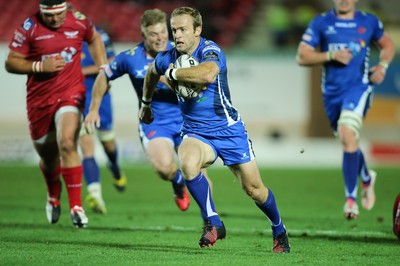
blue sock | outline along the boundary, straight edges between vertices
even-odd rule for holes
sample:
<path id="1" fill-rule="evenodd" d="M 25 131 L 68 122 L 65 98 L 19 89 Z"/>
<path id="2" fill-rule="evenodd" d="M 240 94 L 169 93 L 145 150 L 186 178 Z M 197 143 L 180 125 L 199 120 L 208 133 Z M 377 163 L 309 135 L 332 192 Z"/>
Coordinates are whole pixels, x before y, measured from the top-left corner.
<path id="1" fill-rule="evenodd" d="M 118 161 L 118 151 L 116 148 L 115 151 L 110 152 L 105 150 L 106 155 L 109 161 L 108 163 L 108 167 L 111 171 L 114 177 L 114 178 L 119 179 L 121 175 L 120 166 L 119 168 Z"/>
<path id="2" fill-rule="evenodd" d="M 355 200 L 357 197 L 357 185 L 359 170 L 359 160 L 360 160 L 358 151 L 352 153 L 344 152 L 342 167 L 343 177 L 344 175 L 345 188 L 345 192 L 346 198 L 351 198 Z"/>
<path id="3" fill-rule="evenodd" d="M 368 169 L 362 152 L 361 150 L 358 150 L 359 164 L 359 175 L 361 178 L 363 184 L 368 185 L 370 184 L 371 178 L 370 178 Z"/>
<path id="4" fill-rule="evenodd" d="M 280 216 L 275 199 L 273 192 L 269 189 L 268 190 L 268 196 L 266 202 L 262 204 L 255 202 L 256 204 L 263 212 L 269 220 L 271 224 L 272 232 L 274 237 L 278 237 L 277 236 L 285 231 L 285 229 Z"/>
<path id="5" fill-rule="evenodd" d="M 178 169 L 176 172 L 175 177 L 170 181 L 174 184 L 179 185 L 185 185 L 185 181 L 182 175 L 181 176 L 181 171 Z"/>
<path id="6" fill-rule="evenodd" d="M 88 157 L 90 158 L 85 158 L 82 163 L 83 167 L 84 176 L 87 186 L 94 182 L 100 183 L 100 173 L 98 165 L 96 161 L 93 157 Z"/>
<path id="7" fill-rule="evenodd" d="M 186 186 L 194 199 L 197 203 L 201 211 L 203 219 L 207 219 L 212 226 L 222 226 L 222 223 L 218 215 L 215 210 L 215 208 L 210 189 L 209 184 L 207 180 L 201 172 L 195 178 L 190 181 L 186 180 Z"/>

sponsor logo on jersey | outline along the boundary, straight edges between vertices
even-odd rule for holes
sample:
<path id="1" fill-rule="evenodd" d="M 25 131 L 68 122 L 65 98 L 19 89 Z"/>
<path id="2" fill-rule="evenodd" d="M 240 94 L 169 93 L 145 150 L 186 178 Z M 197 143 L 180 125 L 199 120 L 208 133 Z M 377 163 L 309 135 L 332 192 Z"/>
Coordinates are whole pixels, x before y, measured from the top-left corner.
<path id="1" fill-rule="evenodd" d="M 333 34 L 335 34 L 338 32 L 336 31 L 334 26 L 330 25 L 331 26 L 328 26 L 327 30 L 324 32 L 328 35 Z"/>
<path id="2" fill-rule="evenodd" d="M 26 39 L 26 37 L 21 33 L 17 31 L 15 31 L 14 34 L 14 41 L 20 44 L 22 44 Z"/>
<path id="3" fill-rule="evenodd" d="M 61 52 L 60 56 L 63 57 L 64 61 L 67 63 L 69 63 L 73 61 L 73 57 L 77 52 L 77 50 L 73 47 L 67 47 Z"/>
<path id="4" fill-rule="evenodd" d="M 241 157 L 242 160 L 249 158 L 248 154 L 246 153 L 248 152 L 244 152 L 242 155 L 242 159 Z"/>
<path id="5" fill-rule="evenodd" d="M 302 40 L 309 42 L 312 40 L 312 36 L 308 34 L 307 35 L 306 33 L 302 35 Z"/>
<path id="6" fill-rule="evenodd" d="M 357 23 L 353 22 L 335 22 L 335 26 L 338 28 L 355 28 L 357 27 Z"/>
<path id="7" fill-rule="evenodd" d="M 116 64 L 114 61 L 113 64 L 110 64 L 106 65 L 104 69 L 104 73 L 105 73 L 107 77 L 111 77 L 113 74 L 112 69 L 116 70 L 114 69 L 116 69 Z M 115 68 L 113 66 L 114 64 Z"/>
<path id="8" fill-rule="evenodd" d="M 328 46 L 328 50 L 330 51 L 334 51 L 343 50 L 347 48 L 348 48 L 348 44 L 346 43 L 330 43 Z"/>
<path id="9" fill-rule="evenodd" d="M 149 139 L 153 137 L 155 135 L 156 135 L 157 132 L 154 130 L 152 131 L 150 131 L 147 136 Z"/>
<path id="10" fill-rule="evenodd" d="M 67 32 L 66 30 L 64 33 L 67 38 L 67 39 L 71 39 L 76 38 L 78 37 L 79 31 Z"/>
<path id="11" fill-rule="evenodd" d="M 80 20 L 84 20 L 86 17 L 86 16 L 78 11 L 76 11 L 73 13 L 76 19 Z"/>
<path id="12" fill-rule="evenodd" d="M 23 45 L 19 43 L 18 43 L 14 41 L 13 41 L 11 45 L 11 46 L 15 48 L 20 47 Z"/>
<path id="13" fill-rule="evenodd" d="M 219 61 L 219 59 L 218 54 L 214 51 L 209 51 L 202 57 L 206 60 L 215 60 Z"/>
<path id="14" fill-rule="evenodd" d="M 111 68 L 111 69 L 116 70 L 117 68 L 117 63 L 118 62 L 114 61 L 110 64 Z"/>
<path id="15" fill-rule="evenodd" d="M 379 19 L 378 25 L 380 29 L 383 29 L 383 24 Z"/>
<path id="16" fill-rule="evenodd" d="M 359 34 L 364 34 L 367 30 L 365 27 L 361 26 L 357 29 L 357 30 Z"/>
<path id="17" fill-rule="evenodd" d="M 215 50 L 219 52 L 221 52 L 221 49 L 218 47 L 214 45 L 210 45 L 206 47 L 202 50 L 203 53 L 209 50 Z"/>
<path id="18" fill-rule="evenodd" d="M 36 40 L 39 40 L 50 39 L 55 37 L 55 35 L 51 34 L 49 35 L 45 35 L 36 37 L 35 41 Z"/>
<path id="19" fill-rule="evenodd" d="M 66 63 L 70 63 L 73 61 L 73 57 L 77 52 L 77 50 L 73 47 L 67 47 L 60 53 L 56 53 L 44 55 L 42 55 L 42 60 L 43 62 L 46 58 L 53 57 L 57 57 L 61 56 L 65 62 Z"/>
<path id="20" fill-rule="evenodd" d="M 29 18 L 25 20 L 22 26 L 22 28 L 26 31 L 28 31 L 34 24 L 33 20 L 30 18 Z"/>

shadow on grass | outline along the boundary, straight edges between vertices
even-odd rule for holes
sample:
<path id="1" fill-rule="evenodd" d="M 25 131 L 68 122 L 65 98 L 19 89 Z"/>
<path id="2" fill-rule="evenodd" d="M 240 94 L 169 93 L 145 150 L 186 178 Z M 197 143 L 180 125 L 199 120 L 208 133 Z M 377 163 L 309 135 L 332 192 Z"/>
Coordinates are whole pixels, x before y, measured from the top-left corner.
<path id="1" fill-rule="evenodd" d="M 44 224 L 3 223 L 0 223 L 1 228 L 4 230 L 10 229 L 37 230 L 46 230 L 53 229 L 58 231 L 71 232 L 75 230 L 81 230 L 90 232 L 117 233 L 135 233 L 139 232 L 156 233 L 184 233 L 182 234 L 202 233 L 199 228 L 172 226 L 155 226 L 133 227 L 115 227 L 109 226 L 105 227 L 93 226 L 83 229 L 73 229 L 72 226 L 67 226 L 59 224 L 54 225 Z M 388 244 L 397 244 L 398 240 L 393 235 L 382 233 L 382 235 L 363 235 L 358 233 L 346 232 L 345 231 L 336 233 L 326 232 L 318 232 L 306 231 L 291 232 L 289 229 L 289 237 L 294 238 L 314 240 L 343 241 L 359 243 Z M 227 227 L 228 234 L 245 237 L 254 236 L 271 237 L 271 232 L 268 230 L 242 230 L 234 229 L 230 230 Z M 145 245 L 137 244 L 129 244 L 126 248 L 143 247 L 148 249 L 152 248 L 159 249 L 160 246 Z M 106 243 L 99 243 L 93 242 L 94 245 L 99 245 L 120 247 L 124 247 L 124 244 Z M 171 251 L 171 247 L 176 248 L 178 252 L 183 248 L 187 248 L 187 246 L 165 246 L 166 250 Z M 68 243 L 68 241 L 60 241 L 60 243 Z"/>

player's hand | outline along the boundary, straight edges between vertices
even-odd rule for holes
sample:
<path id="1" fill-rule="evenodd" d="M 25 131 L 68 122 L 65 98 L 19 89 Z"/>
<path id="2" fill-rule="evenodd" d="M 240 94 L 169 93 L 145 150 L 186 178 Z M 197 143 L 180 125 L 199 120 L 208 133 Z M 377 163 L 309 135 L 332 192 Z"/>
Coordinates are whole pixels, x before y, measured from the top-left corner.
<path id="1" fill-rule="evenodd" d="M 49 57 L 43 60 L 43 72 L 48 73 L 58 72 L 64 69 L 65 65 L 65 62 L 63 58 L 59 56 L 54 56 L 56 57 Z"/>
<path id="2" fill-rule="evenodd" d="M 343 49 L 345 50 L 340 50 L 333 52 L 333 60 L 334 60 L 341 63 L 345 65 L 348 65 L 352 58 L 353 57 L 351 53 L 350 49 Z"/>
<path id="3" fill-rule="evenodd" d="M 148 124 L 152 123 L 154 119 L 152 109 L 150 105 L 148 106 L 146 106 L 142 104 L 142 105 L 139 111 L 138 117 L 140 121 L 146 124 Z"/>
<path id="4" fill-rule="evenodd" d="M 100 117 L 98 113 L 97 112 L 89 111 L 89 112 L 86 116 L 84 121 L 84 125 L 85 129 L 88 134 L 92 134 L 96 131 L 97 130 L 95 129 L 100 127 Z"/>
<path id="5" fill-rule="evenodd" d="M 166 71 L 164 75 L 165 79 L 165 81 L 168 87 L 173 88 L 175 88 L 177 85 L 177 81 L 170 78 L 169 74 L 168 74 L 170 70 L 170 69 L 174 69 L 175 68 L 173 64 L 171 63 L 169 66 L 169 67 Z M 160 81 L 163 82 L 163 81 L 160 77 Z"/>
<path id="6" fill-rule="evenodd" d="M 386 68 L 380 64 L 379 64 L 375 66 L 374 66 L 369 69 L 370 74 L 369 79 L 370 82 L 374 84 L 378 84 L 382 83 L 385 77 L 386 73 Z"/>

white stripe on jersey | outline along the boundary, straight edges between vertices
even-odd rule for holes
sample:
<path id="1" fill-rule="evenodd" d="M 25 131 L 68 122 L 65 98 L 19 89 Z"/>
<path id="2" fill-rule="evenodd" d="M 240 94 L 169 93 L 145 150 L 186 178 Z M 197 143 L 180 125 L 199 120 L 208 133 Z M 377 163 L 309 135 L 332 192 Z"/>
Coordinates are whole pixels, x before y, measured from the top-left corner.
<path id="1" fill-rule="evenodd" d="M 226 104 L 231 108 L 236 109 L 234 108 L 226 97 L 220 85 L 220 82 L 219 75 L 217 76 L 218 84 L 218 90 L 220 95 L 221 95 L 220 99 L 221 101 L 221 105 L 225 108 L 223 108 L 228 122 L 228 126 L 231 126 L 241 120 L 241 118 L 239 112 L 237 112 L 238 116 L 238 120 L 236 121 L 231 117 L 230 117 L 225 104 Z"/>

